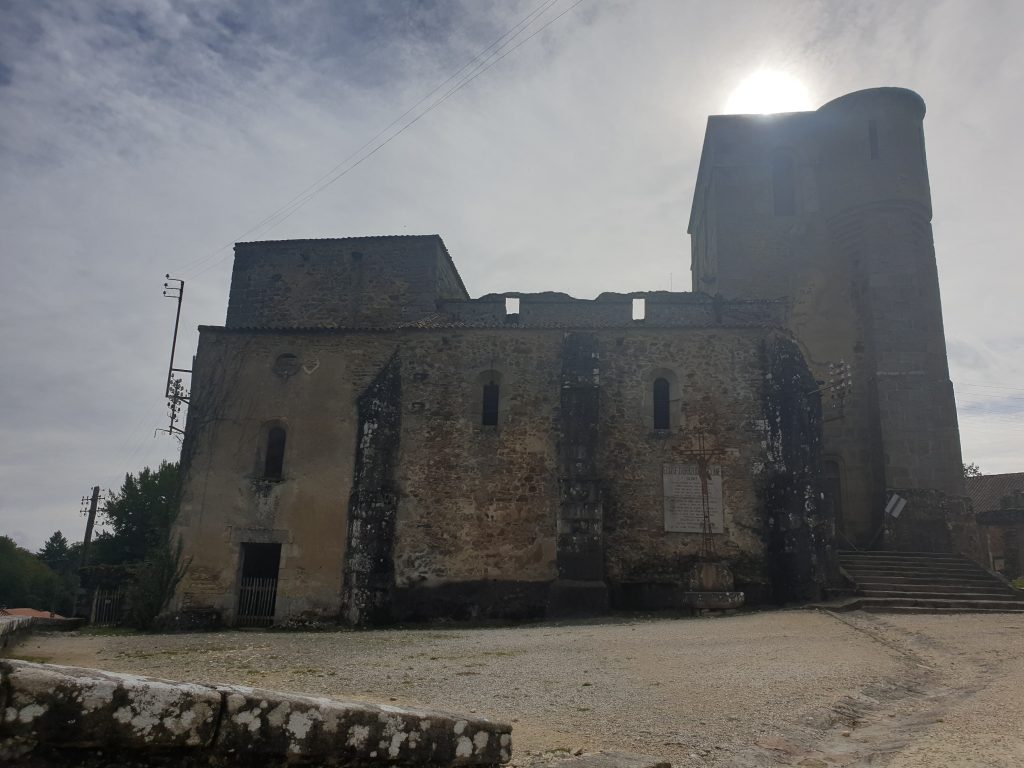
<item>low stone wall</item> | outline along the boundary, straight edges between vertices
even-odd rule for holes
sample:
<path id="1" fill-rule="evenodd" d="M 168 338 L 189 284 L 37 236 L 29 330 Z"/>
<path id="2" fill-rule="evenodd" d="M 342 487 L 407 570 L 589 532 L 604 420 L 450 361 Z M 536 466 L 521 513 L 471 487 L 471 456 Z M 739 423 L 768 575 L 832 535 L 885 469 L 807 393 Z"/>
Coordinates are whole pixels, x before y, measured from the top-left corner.
<path id="1" fill-rule="evenodd" d="M 66 631 L 79 628 L 85 623 L 85 619 L 71 618 L 27 617 L 19 616 L 0 616 L 0 649 L 7 648 L 34 630 L 59 631 Z"/>
<path id="2" fill-rule="evenodd" d="M 89 669 L 4 660 L 0 664 L 0 765 L 42 766 L 265 766 L 313 764 L 319 766 L 497 766 L 511 757 L 511 727 L 487 719 L 327 699 L 238 686 L 183 683 Z"/>
<path id="3" fill-rule="evenodd" d="M 18 638 L 30 631 L 32 625 L 33 619 L 28 617 L 22 617 L 0 616 L 0 649 L 5 648 L 17 641 Z"/>

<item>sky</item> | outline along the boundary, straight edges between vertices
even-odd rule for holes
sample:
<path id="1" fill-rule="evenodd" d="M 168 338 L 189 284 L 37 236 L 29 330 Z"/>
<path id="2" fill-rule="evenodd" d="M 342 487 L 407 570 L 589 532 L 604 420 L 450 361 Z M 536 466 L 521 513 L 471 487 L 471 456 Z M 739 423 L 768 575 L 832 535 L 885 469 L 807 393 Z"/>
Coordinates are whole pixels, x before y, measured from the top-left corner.
<path id="1" fill-rule="evenodd" d="M 187 280 L 177 365 L 188 368 L 200 325 L 224 323 L 233 241 L 438 232 L 444 239 L 471 293 L 555 290 L 590 299 L 602 291 L 689 289 L 688 217 L 707 115 L 725 112 L 736 89 L 757 70 L 783 71 L 805 85 L 811 109 L 852 90 L 886 85 L 909 87 L 924 96 L 936 246 L 951 374 L 956 389 L 964 458 L 988 473 L 1024 471 L 1024 271 L 1020 264 L 1020 180 L 1024 178 L 1024 150 L 1017 134 L 1024 115 L 1024 2 L 1006 1 L 715 2 L 676 0 L 297 0 L 287 3 L 216 0 L 0 0 L 0 355 L 0 532 L 35 550 L 56 528 L 79 540 L 84 527 L 80 500 L 95 485 L 116 490 L 126 474 L 177 456 L 177 441 L 154 431 L 168 426 L 163 396 L 175 306 L 161 294 L 165 273 Z M 502 57 L 440 102 L 460 77 L 434 90 L 506 32 Z M 299 208 L 280 209 L 307 190 L 314 192 Z M 349 170 L 350 165 L 393 134 L 392 139 Z M 401 117 L 361 154 L 352 154 Z"/>

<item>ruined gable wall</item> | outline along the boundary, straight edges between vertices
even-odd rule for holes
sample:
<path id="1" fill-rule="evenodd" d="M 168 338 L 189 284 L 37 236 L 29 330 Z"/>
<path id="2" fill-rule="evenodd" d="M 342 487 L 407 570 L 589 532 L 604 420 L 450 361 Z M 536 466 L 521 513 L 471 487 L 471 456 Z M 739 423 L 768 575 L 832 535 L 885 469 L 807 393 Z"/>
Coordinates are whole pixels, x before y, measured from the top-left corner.
<path id="1" fill-rule="evenodd" d="M 223 612 L 230 621 L 236 607 L 240 546 L 244 542 L 282 543 L 277 609 L 280 616 L 312 611 L 332 616 L 338 612 L 356 429 L 355 400 L 394 350 L 394 341 L 380 335 L 357 334 L 353 344 L 327 334 L 234 333 L 208 329 L 202 332 L 195 369 L 185 451 L 186 468 L 178 529 L 192 563 L 178 592 L 178 607 L 213 607 Z M 282 481 L 274 482 L 262 480 L 268 424 L 285 426 L 287 433 Z M 283 353 L 295 354 L 299 368 L 287 378 L 273 371 L 276 359 Z"/>

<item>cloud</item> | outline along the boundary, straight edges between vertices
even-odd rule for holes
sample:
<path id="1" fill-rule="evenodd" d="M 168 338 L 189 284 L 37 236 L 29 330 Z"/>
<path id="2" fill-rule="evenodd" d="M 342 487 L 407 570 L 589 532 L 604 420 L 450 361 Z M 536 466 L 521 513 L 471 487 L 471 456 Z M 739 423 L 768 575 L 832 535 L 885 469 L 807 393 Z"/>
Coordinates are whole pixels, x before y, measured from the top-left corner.
<path id="1" fill-rule="evenodd" d="M 165 271 L 188 279 L 179 362 L 194 352 L 196 324 L 223 322 L 230 266 L 230 243 L 346 157 L 539 4 L 535 2 L 264 2 L 123 0 L 78 4 L 39 0 L 6 5 L 0 39 L 0 226 L 5 279 L 0 287 L 0 383 L 6 396 L 0 406 L 0 530 L 16 530 L 35 548 L 55 529 L 79 530 L 78 500 L 94 484 L 116 488 L 125 473 L 176 455 L 176 443 L 152 434 L 164 422 L 162 399 L 174 306 L 159 294 Z M 586 298 L 602 291 L 688 287 L 689 245 L 685 230 L 707 114 L 721 112 L 730 90 L 751 70 L 768 65 L 790 68 L 821 102 L 858 88 L 892 84 L 915 88 L 925 97 L 937 248 L 954 382 L 1019 384 L 1021 279 L 1015 200 L 1024 160 L 1016 135 L 1023 54 L 1014 38 L 1024 18 L 1021 4 L 905 3 L 642 3 L 587 0 L 498 63 L 273 230 L 258 230 L 246 239 L 438 232 L 443 235 L 473 295 L 505 290 L 560 290 Z M 964 453 L 990 471 L 1021 469 L 1018 433 L 971 410 L 964 418 Z M 1001 402 L 978 387 L 973 403 Z M 572 4 L 559 0 L 545 20 Z"/>

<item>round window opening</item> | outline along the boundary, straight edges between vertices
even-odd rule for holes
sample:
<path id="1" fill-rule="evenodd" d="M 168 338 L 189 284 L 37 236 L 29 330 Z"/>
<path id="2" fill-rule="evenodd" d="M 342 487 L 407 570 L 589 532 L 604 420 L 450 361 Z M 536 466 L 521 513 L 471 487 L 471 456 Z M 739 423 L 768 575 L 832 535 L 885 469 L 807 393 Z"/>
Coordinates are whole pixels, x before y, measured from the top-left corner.
<path id="1" fill-rule="evenodd" d="M 298 358 L 295 354 L 289 353 L 284 353 L 277 357 L 272 368 L 273 372 L 277 375 L 282 377 L 287 378 L 296 374 L 301 366 Z"/>

